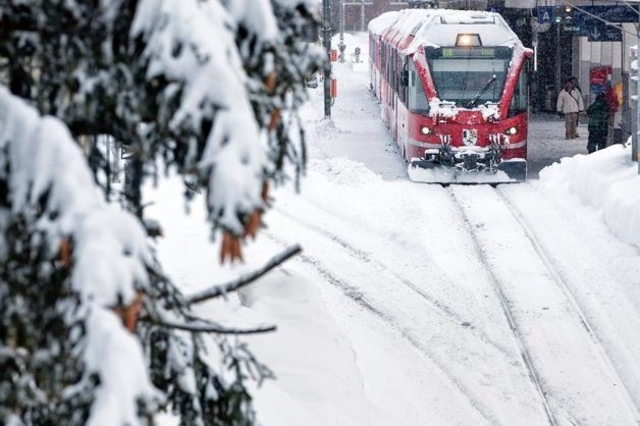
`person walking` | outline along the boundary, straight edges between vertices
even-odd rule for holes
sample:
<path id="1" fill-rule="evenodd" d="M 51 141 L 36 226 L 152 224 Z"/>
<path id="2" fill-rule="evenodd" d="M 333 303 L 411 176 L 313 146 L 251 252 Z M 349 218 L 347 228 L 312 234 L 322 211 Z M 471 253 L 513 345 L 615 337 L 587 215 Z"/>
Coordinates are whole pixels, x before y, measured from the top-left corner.
<path id="1" fill-rule="evenodd" d="M 599 93 L 596 97 L 595 101 L 587 108 L 587 114 L 589 118 L 588 123 L 588 136 L 587 151 L 590 154 L 607 146 L 607 139 L 609 124 L 610 108 L 605 93 Z"/>
<path id="2" fill-rule="evenodd" d="M 578 116 L 584 112 L 584 104 L 579 91 L 575 89 L 573 83 L 568 79 L 565 83 L 564 87 L 560 92 L 558 96 L 556 108 L 558 113 L 564 114 L 565 120 L 565 139 L 569 139 L 578 138 L 577 125 Z"/>

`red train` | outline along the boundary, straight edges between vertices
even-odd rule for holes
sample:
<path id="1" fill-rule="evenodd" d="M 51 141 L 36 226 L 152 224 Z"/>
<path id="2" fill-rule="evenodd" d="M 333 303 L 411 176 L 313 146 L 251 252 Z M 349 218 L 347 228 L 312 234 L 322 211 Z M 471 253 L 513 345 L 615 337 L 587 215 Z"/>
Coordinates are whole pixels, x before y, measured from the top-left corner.
<path id="1" fill-rule="evenodd" d="M 369 27 L 371 87 L 381 105 L 383 117 L 409 166 L 410 180 L 428 182 L 508 182 L 526 180 L 527 170 L 528 90 L 528 60 L 534 52 L 525 47 L 499 14 L 486 12 L 434 9 L 409 9 L 396 12 L 388 12 L 371 21 Z"/>

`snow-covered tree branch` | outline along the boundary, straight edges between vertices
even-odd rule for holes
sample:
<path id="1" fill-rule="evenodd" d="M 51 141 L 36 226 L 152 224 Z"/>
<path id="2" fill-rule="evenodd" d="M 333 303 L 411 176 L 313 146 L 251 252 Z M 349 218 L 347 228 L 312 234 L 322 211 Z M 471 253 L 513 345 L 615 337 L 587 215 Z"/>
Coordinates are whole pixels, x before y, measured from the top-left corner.
<path id="1" fill-rule="evenodd" d="M 150 383 L 141 344 L 127 330 L 114 311 L 116 307 L 129 305 L 140 291 L 145 291 L 150 282 L 147 271 L 154 263 L 143 228 L 134 217 L 106 204 L 94 183 L 84 157 L 64 125 L 53 117 L 40 118 L 37 112 L 9 94 L 5 88 L 0 88 L 0 186 L 4 189 L 0 195 L 0 365 L 0 421 L 5 424 L 13 417 L 18 423 L 39 424 L 50 418 L 69 415 L 71 424 L 104 424 L 101 419 L 108 412 L 113 419 L 112 424 L 142 424 L 143 413 L 149 413 L 153 402 L 159 395 Z M 114 398 L 112 394 L 125 391 L 126 397 Z"/>
<path id="2" fill-rule="evenodd" d="M 281 183 L 286 178 L 285 165 L 290 161 L 299 174 L 303 170 L 305 157 L 304 142 L 296 114 L 297 108 L 306 97 L 304 80 L 322 66 L 321 51 L 310 46 L 303 37 L 313 33 L 317 22 L 315 3 L 307 0 L 287 1 L 114 0 L 98 1 L 1 0 L 0 25 L 10 30 L 0 33 L 0 53 L 9 59 L 9 85 L 14 93 L 31 99 L 42 113 L 56 115 L 76 134 L 110 134 L 136 154 L 136 160 L 141 162 L 140 173 L 154 169 L 160 157 L 207 188 L 207 209 L 214 229 L 220 227 L 236 236 L 244 236 L 253 212 L 267 208 L 262 195 L 263 183 L 272 178 Z M 134 211 L 141 206 L 133 189 L 131 197 Z M 133 179 L 138 187 L 143 179 Z"/>
<path id="3" fill-rule="evenodd" d="M 304 170 L 304 141 L 296 111 L 305 97 L 304 80 L 321 66 L 322 56 L 300 37 L 316 27 L 315 4 L 306 0 L 241 1 L 201 0 L 0 0 L 0 83 L 0 151 L 0 424 L 150 425 L 157 410 L 172 410 L 184 425 L 251 425 L 256 421 L 244 381 L 250 376 L 261 382 L 272 373 L 256 359 L 242 342 L 219 335 L 202 335 L 204 329 L 175 285 L 165 277 L 147 243 L 145 230 L 139 220 L 143 209 L 139 192 L 146 176 L 157 174 L 158 165 L 175 168 L 186 180 L 206 189 L 206 207 L 212 228 L 225 230 L 223 255 L 239 256 L 240 238 L 255 234 L 267 205 L 269 183 L 279 184 L 288 178 L 286 164 L 293 164 L 295 178 Z M 104 183 L 111 170 L 96 142 L 99 136 L 116 139 L 130 154 L 125 206 L 139 218 L 107 202 Z M 88 140 L 89 166 L 77 141 Z M 141 312 L 154 321 L 138 321 Z"/>

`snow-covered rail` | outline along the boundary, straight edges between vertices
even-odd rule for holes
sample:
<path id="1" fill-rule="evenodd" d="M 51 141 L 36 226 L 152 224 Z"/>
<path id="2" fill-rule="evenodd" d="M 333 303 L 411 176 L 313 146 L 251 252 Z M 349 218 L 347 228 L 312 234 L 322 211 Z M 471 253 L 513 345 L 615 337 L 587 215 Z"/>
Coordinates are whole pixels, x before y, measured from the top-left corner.
<path id="1" fill-rule="evenodd" d="M 547 399 L 546 393 L 541 384 L 538 370 L 533 362 L 527 345 L 510 306 L 511 303 L 505 293 L 499 277 L 488 268 L 494 289 L 498 298 L 506 320 L 512 333 L 526 369 L 542 405 L 548 421 L 550 425 L 555 426 L 558 424 Z M 458 205 L 460 213 L 475 244 L 475 248 L 478 254 L 483 260 L 487 260 L 487 254 L 484 250 L 482 240 L 480 239 L 464 209 L 463 205 L 458 201 L 454 192 L 452 191 L 452 196 Z"/>
<path id="2" fill-rule="evenodd" d="M 468 282 L 476 274 L 459 269 L 461 264 L 443 265 L 426 250 L 430 239 L 417 246 L 401 238 L 396 240 L 381 229 L 373 229 L 359 222 L 345 220 L 345 212 L 330 212 L 318 205 L 298 202 L 295 215 L 277 209 L 271 210 L 270 229 L 266 235 L 276 243 L 287 245 L 294 241 L 279 241 L 279 235 L 293 235 L 305 248 L 304 254 L 297 259 L 307 272 L 330 284 L 351 300 L 381 320 L 388 329 L 394 330 L 422 354 L 434 376 L 450 390 L 446 398 L 455 402 L 457 412 L 468 412 L 476 424 L 506 425 L 519 424 L 537 426 L 545 423 L 546 416 L 532 399 L 528 373 L 522 368 L 520 352 L 510 342 L 506 324 L 494 325 L 501 317 L 488 288 L 480 289 Z M 438 194 L 430 194 L 429 205 L 436 203 L 453 204 L 445 189 L 433 188 Z"/>
<path id="3" fill-rule="evenodd" d="M 348 278 L 340 277 L 330 270 L 334 269 L 328 266 L 321 260 L 306 254 L 302 254 L 298 257 L 304 263 L 310 266 L 329 283 L 342 291 L 344 295 L 380 319 L 392 329 L 396 331 L 433 364 L 441 380 L 448 382 L 451 388 L 455 389 L 461 398 L 471 410 L 475 413 L 475 417 L 479 425 L 492 425 L 501 424 L 493 415 L 488 407 L 467 388 L 464 382 L 458 375 L 451 371 L 445 363 L 432 353 L 427 342 L 413 331 L 401 323 L 386 307 L 359 291 L 350 283 Z M 264 232 L 266 236 L 276 243 L 285 246 L 289 244 L 270 232 Z"/>
<path id="4" fill-rule="evenodd" d="M 621 395 L 627 400 L 630 410 L 635 412 L 636 418 L 640 418 L 640 413 L 638 409 L 638 404 L 632 396 L 632 392 L 629 390 L 625 381 L 625 375 L 620 373 L 616 367 L 607 350 L 601 342 L 588 316 L 583 309 L 557 267 L 551 259 L 551 255 L 538 240 L 535 234 L 530 228 L 522 214 L 512 201 L 505 194 L 499 186 L 496 191 L 505 205 L 510 211 L 523 229 L 527 238 L 538 255 L 540 259 L 548 269 L 550 275 L 564 295 L 571 307 L 574 313 L 578 316 L 599 354 L 603 367 L 609 375 L 612 381 L 621 384 Z"/>
<path id="5" fill-rule="evenodd" d="M 477 252 L 490 275 L 507 321 L 513 331 L 513 335 L 550 424 L 636 424 L 639 418 L 637 405 L 593 329 L 588 318 L 563 280 L 562 276 L 516 208 L 503 194 L 501 189 L 453 187 L 448 189 L 474 239 Z"/>
<path id="6" fill-rule="evenodd" d="M 459 330 L 474 335 L 478 340 L 489 344 L 507 357 L 511 356 L 508 350 L 502 345 L 480 328 L 470 327 L 469 320 L 449 305 L 433 296 L 424 288 L 390 266 L 373 253 L 367 250 L 356 247 L 356 243 L 347 241 L 333 232 L 307 220 L 295 216 L 275 206 L 273 210 L 311 231 L 335 243 L 349 253 L 350 257 L 372 267 L 377 271 L 392 276 L 394 285 L 405 285 L 420 298 L 427 302 L 441 317 Z M 399 245 L 394 250 L 403 250 L 403 246 Z M 442 280 L 447 278 L 439 278 Z"/>

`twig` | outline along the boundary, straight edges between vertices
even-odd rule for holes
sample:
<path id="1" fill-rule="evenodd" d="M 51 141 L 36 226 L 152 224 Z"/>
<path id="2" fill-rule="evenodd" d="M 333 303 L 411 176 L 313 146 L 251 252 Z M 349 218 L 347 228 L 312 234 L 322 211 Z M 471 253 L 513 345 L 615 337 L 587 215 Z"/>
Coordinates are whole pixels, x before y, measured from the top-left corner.
<path id="1" fill-rule="evenodd" d="M 214 286 L 196 293 L 189 296 L 185 296 L 185 303 L 189 305 L 198 303 L 227 294 L 249 284 L 264 275 L 272 269 L 302 251 L 301 246 L 297 244 L 286 249 L 285 251 L 269 260 L 262 268 L 243 275 L 228 283 Z"/>
<path id="2" fill-rule="evenodd" d="M 260 327 L 251 329 L 237 329 L 225 328 L 217 325 L 205 323 L 206 324 L 192 324 L 154 320 L 148 317 L 140 318 L 140 321 L 148 322 L 154 325 L 169 328 L 194 332 L 228 334 L 240 335 L 243 334 L 253 334 L 271 332 L 277 329 L 276 325 Z"/>

